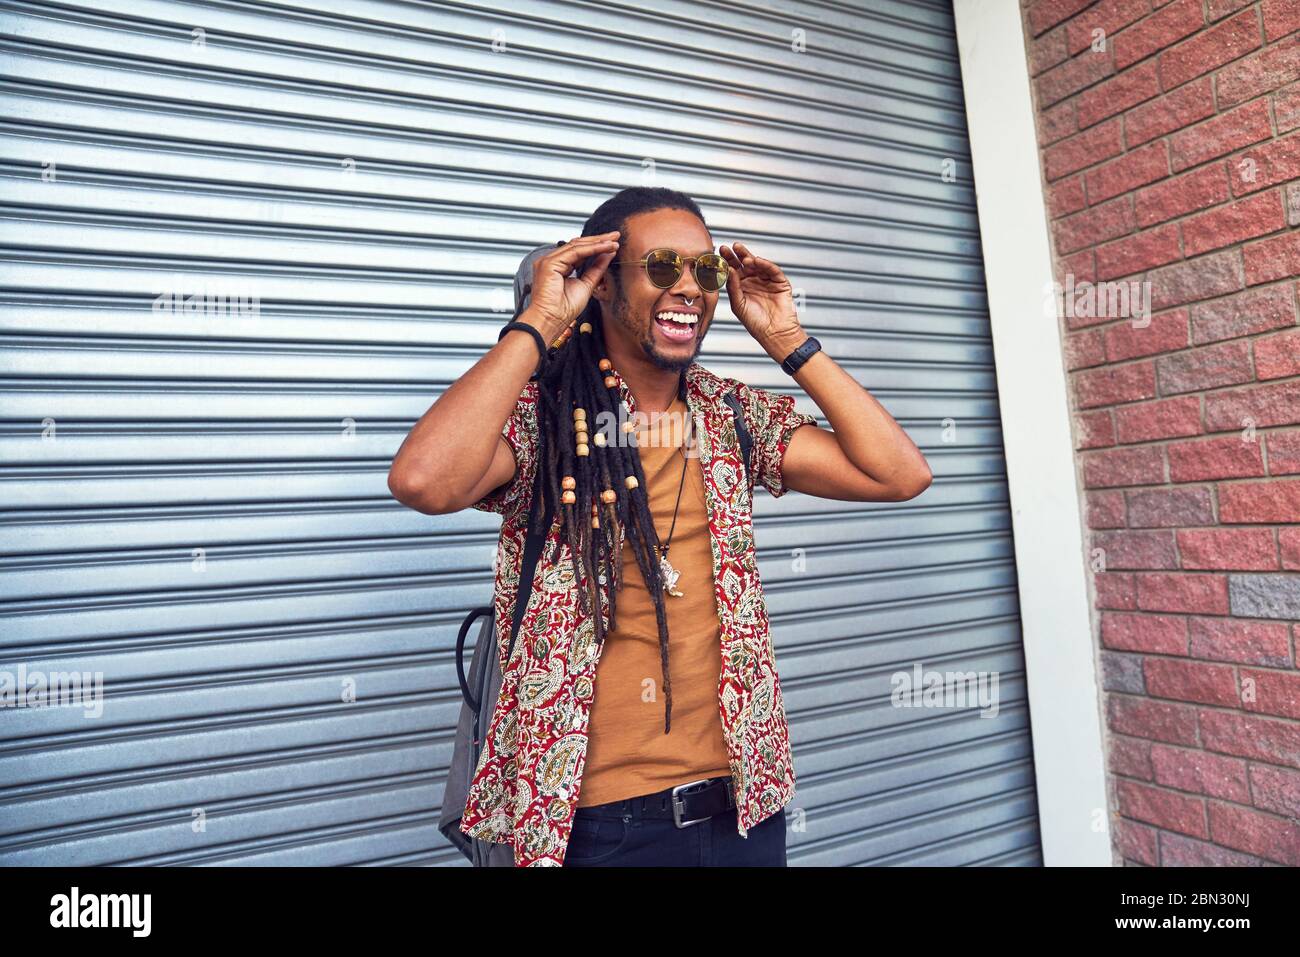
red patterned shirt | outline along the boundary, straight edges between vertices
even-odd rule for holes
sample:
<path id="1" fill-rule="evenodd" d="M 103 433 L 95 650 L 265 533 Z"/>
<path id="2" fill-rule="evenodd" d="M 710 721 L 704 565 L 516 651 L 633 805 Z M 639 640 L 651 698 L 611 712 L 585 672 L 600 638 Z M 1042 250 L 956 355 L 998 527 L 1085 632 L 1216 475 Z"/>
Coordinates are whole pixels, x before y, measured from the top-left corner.
<path id="1" fill-rule="evenodd" d="M 497 552 L 494 603 L 498 657 L 502 668 L 501 689 L 467 799 L 460 829 L 477 839 L 513 845 L 516 866 L 562 866 L 581 785 L 598 654 L 592 617 L 582 609 L 567 542 L 556 566 L 545 561 L 559 537 L 559 522 L 552 524 L 511 657 L 505 658 L 519 582 L 537 462 L 537 383 L 528 382 L 502 432 L 518 464 L 513 480 L 472 506 L 503 515 Z M 751 502 L 754 482 L 761 483 L 774 498 L 785 493 L 781 463 L 793 430 L 817 419 L 795 410 L 794 399 L 718 376 L 694 362 L 685 374 L 687 410 L 694 421 L 708 510 L 721 649 L 719 704 L 741 834 L 784 807 L 795 795 L 795 779 L 788 728 L 756 557 Z M 742 481 L 742 458 L 732 413 L 723 396 L 735 390 L 753 440 L 750 482 Z M 635 414 L 635 402 L 623 379 L 615 374 L 624 404 Z"/>

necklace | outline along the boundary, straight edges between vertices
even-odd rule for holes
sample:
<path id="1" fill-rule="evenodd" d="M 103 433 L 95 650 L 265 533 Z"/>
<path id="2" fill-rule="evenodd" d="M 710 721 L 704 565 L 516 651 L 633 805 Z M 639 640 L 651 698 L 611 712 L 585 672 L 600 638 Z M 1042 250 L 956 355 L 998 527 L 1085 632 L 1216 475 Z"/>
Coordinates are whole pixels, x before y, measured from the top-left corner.
<path id="1" fill-rule="evenodd" d="M 667 557 L 679 509 L 688 463 L 684 450 L 678 449 L 682 452 L 683 466 L 673 517 L 668 536 L 661 546 L 656 546 L 655 553 L 659 566 L 660 574 L 665 592 L 671 596 L 682 597 L 683 593 L 675 588 L 681 573 L 672 566 Z M 687 436 L 683 440 L 683 447 L 688 440 L 690 432 L 690 421 L 688 416 Z"/>

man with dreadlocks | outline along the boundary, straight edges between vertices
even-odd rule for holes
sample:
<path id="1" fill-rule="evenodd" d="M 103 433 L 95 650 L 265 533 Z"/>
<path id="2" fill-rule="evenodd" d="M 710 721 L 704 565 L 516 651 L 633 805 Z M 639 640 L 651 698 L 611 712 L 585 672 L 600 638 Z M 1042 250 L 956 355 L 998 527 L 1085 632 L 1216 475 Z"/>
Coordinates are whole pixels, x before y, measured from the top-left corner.
<path id="1" fill-rule="evenodd" d="M 617 192 L 588 219 L 581 235 L 546 252 L 534 263 L 530 301 L 487 354 L 445 391 L 413 428 L 393 462 L 388 484 L 398 501 L 431 515 L 472 507 L 502 514 L 494 603 L 502 684 L 460 828 L 473 837 L 512 844 L 516 865 L 785 865 L 784 806 L 794 796 L 794 770 L 753 539 L 751 498 L 758 483 L 775 497 L 791 489 L 830 499 L 903 502 L 925 491 L 932 479 L 926 460 L 893 418 L 801 328 L 789 282 L 780 268 L 739 242 L 717 248 L 695 201 L 673 189 L 637 187 Z M 817 404 L 832 428 L 795 409 L 793 398 L 712 374 L 696 362 L 724 286 L 739 323 Z M 533 582 L 519 581 L 527 532 L 554 514 Z M 514 601 L 521 587 L 530 594 L 513 650 L 506 658 Z M 740 433 L 751 436 L 750 459 L 742 459 Z"/>

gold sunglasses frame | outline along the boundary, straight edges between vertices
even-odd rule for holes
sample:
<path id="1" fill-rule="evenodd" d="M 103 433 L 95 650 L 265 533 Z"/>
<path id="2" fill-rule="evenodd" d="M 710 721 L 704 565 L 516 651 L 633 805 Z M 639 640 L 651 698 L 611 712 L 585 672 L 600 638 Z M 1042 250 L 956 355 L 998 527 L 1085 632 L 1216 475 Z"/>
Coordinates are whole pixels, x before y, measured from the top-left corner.
<path id="1" fill-rule="evenodd" d="M 611 265 L 634 264 L 641 265 L 646 271 L 647 278 L 656 288 L 667 289 L 676 284 L 680 279 L 686 263 L 690 263 L 690 269 L 696 281 L 705 292 L 718 292 L 726 286 L 726 282 L 730 272 L 730 264 L 718 253 L 712 252 L 695 256 L 684 257 L 675 250 L 668 247 L 659 247 L 648 251 L 647 256 L 638 260 L 611 261 Z M 661 286 L 651 279 L 648 270 L 648 263 L 651 255 L 660 251 L 673 253 L 677 260 L 678 276 L 666 286 Z M 701 281 L 698 275 L 699 259 L 703 256 L 714 256 L 721 262 L 723 280 L 717 289 L 710 289 Z"/>

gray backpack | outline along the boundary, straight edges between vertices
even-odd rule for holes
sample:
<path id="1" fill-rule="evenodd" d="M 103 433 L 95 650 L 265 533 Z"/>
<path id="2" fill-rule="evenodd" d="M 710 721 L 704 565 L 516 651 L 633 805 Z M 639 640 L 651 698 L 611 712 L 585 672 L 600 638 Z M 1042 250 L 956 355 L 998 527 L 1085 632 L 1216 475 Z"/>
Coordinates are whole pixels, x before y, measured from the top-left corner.
<path id="1" fill-rule="evenodd" d="M 484 606 L 471 609 L 459 628 L 455 652 L 455 663 L 463 700 L 438 825 L 440 832 L 475 866 L 515 866 L 512 845 L 490 842 L 466 835 L 460 828 L 471 782 L 483 752 L 482 746 L 498 701 L 502 677 L 496 648 L 494 607 Z M 548 502 L 540 523 L 530 527 L 525 545 L 506 658 L 509 662 L 528 601 L 546 536 L 553 522 L 553 512 Z M 534 248 L 523 260 L 516 274 L 514 286 L 517 319 L 527 305 L 531 289 L 534 260 L 562 243 Z M 750 473 L 751 437 L 744 422 L 740 401 L 733 391 L 724 396 L 733 413 L 747 477 Z M 465 640 L 475 621 L 481 620 L 468 673 L 464 669 Z M 546 500 L 541 490 L 542 473 L 539 469 L 534 481 L 532 503 Z"/>

